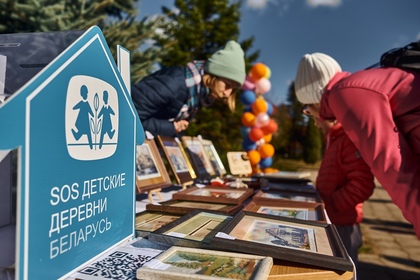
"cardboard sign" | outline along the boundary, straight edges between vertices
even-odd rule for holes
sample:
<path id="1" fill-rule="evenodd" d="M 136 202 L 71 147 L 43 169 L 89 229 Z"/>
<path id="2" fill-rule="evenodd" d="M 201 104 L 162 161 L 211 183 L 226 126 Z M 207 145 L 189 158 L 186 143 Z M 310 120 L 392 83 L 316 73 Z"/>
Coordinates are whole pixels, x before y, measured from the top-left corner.
<path id="1" fill-rule="evenodd" d="M 135 193 L 135 145 L 144 143 L 144 133 L 130 96 L 99 27 L 92 27 L 80 37 L 0 107 L 0 118 L 2 122 L 0 142 L 0 151 L 19 147 L 18 203 L 16 279 L 57 279 L 82 265 L 107 249 L 134 235 Z"/>

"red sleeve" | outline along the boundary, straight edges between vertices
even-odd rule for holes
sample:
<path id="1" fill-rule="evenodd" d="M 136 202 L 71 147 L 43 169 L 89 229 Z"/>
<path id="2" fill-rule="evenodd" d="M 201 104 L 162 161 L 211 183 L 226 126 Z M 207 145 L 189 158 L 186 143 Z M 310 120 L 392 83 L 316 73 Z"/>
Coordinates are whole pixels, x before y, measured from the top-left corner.
<path id="1" fill-rule="evenodd" d="M 344 179 L 344 185 L 340 186 L 332 195 L 332 201 L 334 208 L 341 211 L 353 209 L 356 205 L 365 201 L 371 196 L 375 188 L 374 177 L 368 165 L 367 165 L 354 145 L 348 137 L 344 134 L 338 161 L 340 167 L 339 169 Z"/>
<path id="2" fill-rule="evenodd" d="M 409 222 L 413 223 L 417 237 L 420 238 L 420 169 L 407 143 L 401 134 L 393 130 L 396 126 L 392 117 L 392 113 L 388 99 L 385 95 L 365 89 L 355 88 L 345 88 L 330 93 L 328 102 L 337 119 L 342 125 L 347 134 L 361 153 L 366 162 L 371 168 L 374 175 L 387 191 L 395 204 L 400 208 L 404 216 Z"/>

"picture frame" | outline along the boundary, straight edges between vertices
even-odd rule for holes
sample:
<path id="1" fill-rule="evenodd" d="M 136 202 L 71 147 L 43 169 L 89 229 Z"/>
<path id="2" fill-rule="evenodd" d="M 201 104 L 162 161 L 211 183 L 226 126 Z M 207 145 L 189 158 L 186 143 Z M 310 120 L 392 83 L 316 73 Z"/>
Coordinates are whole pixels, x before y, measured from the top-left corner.
<path id="1" fill-rule="evenodd" d="M 268 215 L 279 216 L 299 219 L 312 221 L 327 222 L 327 218 L 325 214 L 325 210 L 322 204 L 316 204 L 308 206 L 281 206 L 275 201 L 271 201 L 259 203 L 255 201 L 252 201 L 243 208 L 243 211 L 248 212 L 260 213 Z"/>
<path id="2" fill-rule="evenodd" d="M 144 143 L 136 146 L 136 188 L 137 194 L 167 187 L 172 185 L 172 182 L 161 157 L 154 139 L 146 139 Z"/>
<path id="3" fill-rule="evenodd" d="M 249 176 L 252 172 L 252 167 L 248 157 L 247 152 L 243 151 L 229 151 L 231 152 L 227 152 L 227 158 L 230 171 L 231 175 L 245 176 Z"/>
<path id="4" fill-rule="evenodd" d="M 284 190 L 275 190 L 271 188 L 267 190 L 258 190 L 254 195 L 252 199 L 255 203 L 263 204 L 264 203 L 275 202 L 278 206 L 289 207 L 313 207 L 316 205 L 323 204 L 322 200 L 318 193 L 300 192 Z"/>
<path id="5" fill-rule="evenodd" d="M 241 204 L 247 199 L 253 195 L 254 190 L 249 188 L 235 188 L 216 186 L 205 186 L 203 187 L 193 186 L 181 191 L 172 194 L 172 198 L 178 200 L 199 201 L 216 203 L 231 204 Z"/>
<path id="6" fill-rule="evenodd" d="M 179 185 L 183 185 L 187 184 L 192 183 L 196 176 L 194 169 L 183 147 L 179 138 L 175 137 L 162 136 L 158 135 L 157 140 L 174 176 L 176 181 Z"/>
<path id="7" fill-rule="evenodd" d="M 243 209 L 243 205 L 232 204 L 228 204 L 205 202 L 194 201 L 178 200 L 168 200 L 170 201 L 165 201 L 158 204 L 146 204 L 146 210 L 159 211 L 169 213 L 173 213 L 185 215 L 190 213 L 197 209 L 204 211 L 232 215 Z"/>
<path id="8" fill-rule="evenodd" d="M 231 215 L 207 212 L 198 210 L 197 210 L 185 215 L 178 219 L 152 232 L 148 235 L 148 239 L 151 241 L 167 244 L 173 246 L 180 246 L 196 248 L 207 248 L 211 249 L 210 242 L 213 237 L 226 225 L 228 221 L 232 219 Z"/>
<path id="9" fill-rule="evenodd" d="M 260 254 L 270 256 L 276 259 L 317 266 L 340 271 L 353 271 L 353 265 L 342 242 L 334 225 L 332 224 L 300 220 L 249 212 L 241 211 L 212 239 L 211 244 L 214 249 L 219 249 L 228 248 L 232 251 L 245 253 Z"/>
<path id="10" fill-rule="evenodd" d="M 209 158 L 208 157 L 207 153 L 198 137 L 188 136 L 182 136 L 181 141 L 188 154 L 194 170 L 198 178 L 203 179 L 208 179 L 216 176 L 216 172 Z"/>
<path id="11" fill-rule="evenodd" d="M 307 178 L 308 173 L 306 172 L 302 172 L 302 176 L 298 174 L 301 172 L 295 172 L 281 171 L 276 173 L 256 174 L 252 174 L 252 178 L 260 179 L 264 179 L 275 185 L 279 184 L 280 185 L 284 184 L 289 185 L 301 186 L 304 187 L 309 184 L 313 184 L 313 183 L 308 176 Z M 292 175 L 295 174 L 296 173 L 296 175 Z M 281 175 L 284 174 L 284 176 Z M 290 174 L 290 176 L 287 175 Z"/>
<path id="12" fill-rule="evenodd" d="M 249 279 L 260 280 L 267 279 L 274 260 L 270 257 L 247 254 L 226 252 L 206 249 L 202 249 L 173 246 L 159 255 L 155 259 L 137 269 L 137 279 L 165 280 L 186 280 L 190 279 L 205 280 L 228 279 L 230 275 L 234 274 L 236 279 Z"/>
<path id="13" fill-rule="evenodd" d="M 277 171 L 279 172 L 267 173 L 269 174 L 264 174 L 263 177 L 270 179 L 306 179 L 310 177 L 311 175 L 312 174 L 308 171 Z"/>
<path id="14" fill-rule="evenodd" d="M 222 176 L 228 173 L 227 172 L 219 155 L 212 141 L 207 139 L 201 139 L 202 144 L 204 149 L 207 153 L 209 159 L 213 167 L 216 172 L 216 175 L 221 176 Z"/>
<path id="15" fill-rule="evenodd" d="M 162 212 L 156 211 L 147 211 L 147 210 L 136 214 L 135 221 L 135 228 L 137 237 L 147 237 L 150 233 L 159 229 L 167 224 L 172 222 L 182 217 L 182 215 Z"/>
<path id="16" fill-rule="evenodd" d="M 317 193 L 317 191 L 315 187 L 312 183 L 311 181 L 293 182 L 274 182 L 268 181 L 268 185 L 267 189 L 273 190 L 288 191 L 300 192 L 309 193 Z M 266 180 L 261 177 L 260 180 Z"/>

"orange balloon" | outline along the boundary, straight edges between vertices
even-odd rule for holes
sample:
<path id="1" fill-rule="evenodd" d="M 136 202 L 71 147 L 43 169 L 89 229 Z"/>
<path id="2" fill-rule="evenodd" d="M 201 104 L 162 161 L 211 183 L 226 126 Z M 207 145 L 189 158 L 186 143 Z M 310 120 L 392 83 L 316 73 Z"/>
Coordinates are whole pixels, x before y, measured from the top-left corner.
<path id="1" fill-rule="evenodd" d="M 264 134 L 261 129 L 257 127 L 252 127 L 250 131 L 248 136 L 251 141 L 255 142 L 261 139 L 264 135 Z"/>
<path id="2" fill-rule="evenodd" d="M 253 166 L 257 165 L 260 161 L 261 160 L 261 156 L 259 152 L 255 150 L 250 150 L 252 151 L 248 151 L 248 157 L 251 164 Z"/>
<path id="3" fill-rule="evenodd" d="M 241 120 L 242 124 L 245 126 L 246 126 L 250 127 L 254 125 L 256 121 L 256 116 L 252 113 L 250 112 L 246 112 L 242 115 Z"/>
<path id="4" fill-rule="evenodd" d="M 262 172 L 262 171 L 258 164 L 256 165 L 252 165 L 252 174 L 261 174 Z"/>
<path id="5" fill-rule="evenodd" d="M 259 151 L 261 158 L 266 158 L 271 157 L 273 156 L 275 151 L 273 146 L 270 144 L 267 143 L 263 145 L 259 148 Z"/>
<path id="6" fill-rule="evenodd" d="M 267 112 L 268 108 L 268 104 L 267 103 L 264 99 L 265 98 L 257 98 L 251 106 L 253 113 L 256 115 L 260 113 L 264 113 Z"/>
<path id="7" fill-rule="evenodd" d="M 264 169 L 263 172 L 263 173 L 267 174 L 265 173 L 276 173 L 280 171 L 281 170 L 274 168 L 268 167 Z"/>
<path id="8" fill-rule="evenodd" d="M 265 143 L 267 143 L 271 142 L 272 138 L 272 134 L 267 134 L 262 137 L 264 139 Z"/>
<path id="9" fill-rule="evenodd" d="M 268 134 L 276 132 L 278 130 L 278 126 L 276 122 L 272 119 L 270 119 L 267 125 L 266 125 L 262 127 L 261 126 L 261 131 L 262 130 L 264 134 Z"/>
<path id="10" fill-rule="evenodd" d="M 250 75 L 254 81 L 257 81 L 268 74 L 268 68 L 265 64 L 261 63 L 257 63 L 252 66 L 250 71 Z"/>

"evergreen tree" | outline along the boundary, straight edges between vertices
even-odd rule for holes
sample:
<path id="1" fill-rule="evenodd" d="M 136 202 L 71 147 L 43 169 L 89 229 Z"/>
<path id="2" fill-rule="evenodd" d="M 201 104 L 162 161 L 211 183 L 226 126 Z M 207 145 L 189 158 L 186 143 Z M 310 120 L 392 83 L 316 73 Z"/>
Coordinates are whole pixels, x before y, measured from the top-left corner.
<path id="1" fill-rule="evenodd" d="M 272 119 L 275 120 L 278 126 L 278 129 L 273 135 L 271 143 L 275 149 L 276 156 L 289 157 L 288 151 L 290 135 L 292 127 L 292 119 L 289 113 L 289 105 L 281 104 L 277 106 L 273 106 L 274 108 L 273 114 L 271 116 Z"/>
<path id="2" fill-rule="evenodd" d="M 306 163 L 313 164 L 320 160 L 321 160 L 322 146 L 321 133 L 319 128 L 315 126 L 314 122 L 313 118 L 309 119 L 306 134 L 306 136 L 304 140 L 304 160 Z"/>
<path id="3" fill-rule="evenodd" d="M 175 11 L 163 6 L 162 10 L 169 20 L 169 26 L 165 31 L 165 37 L 159 39 L 159 43 L 169 51 L 162 58 L 162 65 L 167 66 L 185 65 L 192 60 L 208 59 L 216 51 L 222 48 L 228 40 L 237 40 L 239 36 L 239 26 L 241 1 L 235 2 L 227 0 L 175 0 Z M 242 138 L 240 134 L 241 118 L 244 108 L 237 97 L 236 113 L 231 113 L 226 104 L 217 102 L 208 108 L 204 108 L 196 116 L 196 120 L 190 124 L 185 134 L 191 136 L 202 135 L 203 139 L 211 139 L 222 159 L 226 163 L 226 152 L 233 150 L 242 150 L 241 145 Z M 250 55 L 246 54 L 252 46 L 254 38 L 250 37 L 240 43 L 246 55 L 246 61 L 247 69 L 259 56 L 258 50 Z M 239 98 L 240 91 L 237 95 Z"/>
<path id="4" fill-rule="evenodd" d="M 116 59 L 116 46 L 120 45 L 131 51 L 132 81 L 135 82 L 153 71 L 155 62 L 159 62 L 159 57 L 164 51 L 154 45 L 141 51 L 139 46 L 146 45 L 149 39 L 156 39 L 156 29 L 164 28 L 166 24 L 161 16 L 150 20 L 145 18 L 139 22 L 136 18 L 138 11 L 134 4 L 138 0 L 116 0 L 112 1 L 102 0 L 93 0 L 89 1 L 83 0 L 3 0 L 0 4 L 0 33 L 16 33 L 39 32 L 70 30 L 84 30 L 94 25 L 100 27 L 115 59 Z"/>
<path id="5" fill-rule="evenodd" d="M 294 88 L 294 82 L 289 86 L 287 100 L 289 103 L 289 114 L 291 119 L 291 123 L 289 135 L 288 146 L 287 150 L 291 158 L 302 158 L 303 154 L 303 147 L 307 122 L 307 119 L 303 116 L 301 110 L 303 105 L 297 100 Z"/>

